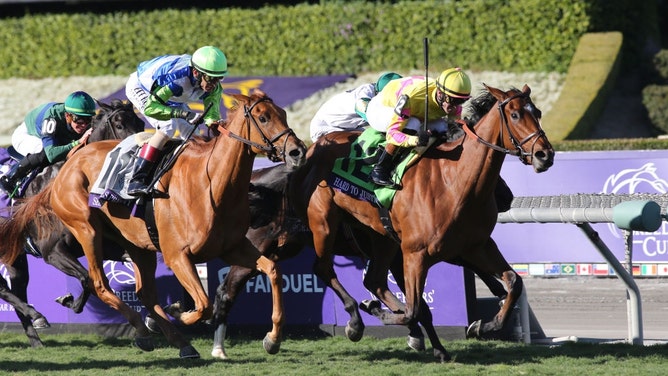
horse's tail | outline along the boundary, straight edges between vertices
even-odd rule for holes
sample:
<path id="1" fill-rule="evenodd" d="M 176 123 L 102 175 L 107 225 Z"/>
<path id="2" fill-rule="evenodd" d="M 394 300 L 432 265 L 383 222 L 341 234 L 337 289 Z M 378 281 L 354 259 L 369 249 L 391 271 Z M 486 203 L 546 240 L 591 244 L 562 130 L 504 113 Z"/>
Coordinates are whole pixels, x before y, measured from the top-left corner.
<path id="1" fill-rule="evenodd" d="M 20 201 L 17 206 L 10 219 L 0 223 L 0 238 L 3 244 L 0 247 L 0 262 L 6 265 L 12 265 L 18 256 L 24 249 L 25 241 L 30 231 L 32 225 L 36 226 L 42 231 L 54 220 L 50 206 L 51 188 L 52 184 L 48 184 L 44 189 L 37 194 L 33 196 Z"/>

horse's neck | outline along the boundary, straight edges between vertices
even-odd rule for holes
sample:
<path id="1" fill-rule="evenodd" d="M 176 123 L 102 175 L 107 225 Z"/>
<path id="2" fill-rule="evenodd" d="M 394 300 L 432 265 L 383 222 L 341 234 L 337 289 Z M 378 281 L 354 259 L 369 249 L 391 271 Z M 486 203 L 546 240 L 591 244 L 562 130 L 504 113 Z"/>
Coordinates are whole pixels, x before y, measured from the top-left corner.
<path id="1" fill-rule="evenodd" d="M 226 192 L 241 190 L 245 193 L 243 197 L 247 197 L 247 189 L 250 184 L 250 178 L 255 155 L 244 143 L 222 135 L 202 146 L 202 150 L 195 153 L 185 153 L 178 158 L 173 170 L 184 171 L 176 179 L 182 179 L 186 182 L 208 182 L 209 188 L 203 198 L 212 203 L 217 209 L 227 197 L 225 207 L 229 207 L 229 202 L 238 201 L 238 197 L 231 197 L 237 195 L 226 195 Z M 204 192 L 192 192 L 192 194 L 201 194 Z"/>
<path id="2" fill-rule="evenodd" d="M 459 170 L 473 182 L 473 189 L 479 192 L 492 192 L 498 179 L 505 156 L 503 153 L 496 151 L 472 137 L 467 137 L 464 142 L 464 149 L 461 160 L 458 163 L 464 162 L 465 168 Z M 488 113 L 475 127 L 475 132 L 479 138 L 492 144 L 503 147 L 501 136 L 501 126 L 499 117 Z"/>

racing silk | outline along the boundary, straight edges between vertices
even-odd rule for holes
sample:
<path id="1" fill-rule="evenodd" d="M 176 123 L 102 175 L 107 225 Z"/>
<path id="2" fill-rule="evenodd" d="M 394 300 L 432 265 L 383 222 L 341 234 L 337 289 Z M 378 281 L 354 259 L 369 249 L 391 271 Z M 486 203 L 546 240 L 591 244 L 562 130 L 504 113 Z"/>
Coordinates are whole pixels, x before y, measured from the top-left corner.
<path id="1" fill-rule="evenodd" d="M 72 130 L 66 121 L 65 114 L 65 105 L 62 103 L 52 103 L 54 102 L 41 105 L 27 113 L 24 119 L 28 134 L 41 139 L 44 152 L 48 160 L 51 164 L 65 159 L 68 153 L 76 145 L 76 141 L 82 136 Z"/>
<path id="2" fill-rule="evenodd" d="M 444 118 L 455 119 L 461 116 L 462 109 L 459 105 L 455 115 L 448 116 L 435 99 L 436 84 L 434 80 L 429 79 L 425 85 L 425 76 L 412 76 L 390 81 L 378 95 L 371 101 L 380 101 L 379 105 L 386 109 L 393 109 L 388 123 L 384 124 L 387 142 L 402 147 L 415 147 L 418 142 L 418 137 L 404 133 L 403 131 L 411 117 L 424 121 L 425 115 L 425 95 L 429 95 L 428 108 L 428 122 Z M 373 124 L 374 129 L 379 129 Z"/>
<path id="3" fill-rule="evenodd" d="M 369 101 L 377 94 L 375 90 L 375 84 L 369 83 L 335 95 L 322 104 L 311 121 L 310 126 L 310 132 L 311 138 L 314 142 L 323 135 L 336 131 L 356 130 L 360 130 L 367 126 L 366 111 Z"/>
<path id="4" fill-rule="evenodd" d="M 222 92 L 222 87 L 218 83 L 212 92 L 206 93 L 198 84 L 192 74 L 190 65 L 191 55 L 164 55 L 138 64 L 137 74 L 141 87 L 150 94 L 144 111 L 144 115 L 160 120 L 168 120 L 172 118 L 173 107 L 181 108 L 188 103 L 202 101 L 205 109 L 211 104 L 211 108 L 204 117 L 204 121 L 207 126 L 220 119 L 220 107 Z"/>

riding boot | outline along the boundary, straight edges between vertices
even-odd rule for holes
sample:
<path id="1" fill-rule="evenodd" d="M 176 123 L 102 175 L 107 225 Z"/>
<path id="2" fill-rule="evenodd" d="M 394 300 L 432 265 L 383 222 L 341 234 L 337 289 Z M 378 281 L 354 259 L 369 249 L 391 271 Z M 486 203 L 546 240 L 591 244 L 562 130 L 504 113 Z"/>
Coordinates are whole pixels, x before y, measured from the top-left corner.
<path id="1" fill-rule="evenodd" d="M 148 144 L 144 144 L 139 154 L 134 166 L 131 179 L 128 186 L 127 193 L 132 196 L 137 196 L 148 195 L 150 187 L 148 187 L 149 181 L 151 177 L 155 163 L 159 157 L 161 150 L 153 147 Z"/>
<path id="2" fill-rule="evenodd" d="M 378 162 L 374 167 L 370 175 L 371 179 L 375 184 L 383 186 L 396 186 L 392 179 L 392 171 L 394 168 L 394 152 L 396 148 L 392 145 L 388 144 L 380 157 Z"/>
<path id="3" fill-rule="evenodd" d="M 44 150 L 36 154 L 29 154 L 12 167 L 4 176 L 0 177 L 0 187 L 8 193 L 13 194 L 18 185 L 33 169 L 41 167 L 48 163 Z"/>

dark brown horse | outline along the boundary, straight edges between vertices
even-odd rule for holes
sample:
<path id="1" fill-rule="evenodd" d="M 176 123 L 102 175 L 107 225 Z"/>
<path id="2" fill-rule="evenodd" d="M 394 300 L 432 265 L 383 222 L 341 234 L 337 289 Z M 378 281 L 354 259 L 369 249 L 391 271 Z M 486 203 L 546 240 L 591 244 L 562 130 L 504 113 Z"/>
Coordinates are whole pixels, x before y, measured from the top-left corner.
<path id="1" fill-rule="evenodd" d="M 399 240 L 403 261 L 406 304 L 402 304 L 387 288 L 387 273 L 394 255 L 387 245 L 392 235 L 381 220 L 378 208 L 370 203 L 349 196 L 328 185 L 335 159 L 348 156 L 351 143 L 358 135 L 342 132 L 324 136 L 309 148 L 306 165 L 295 172 L 290 181 L 290 201 L 299 215 L 306 219 L 312 232 L 316 257 L 315 272 L 344 302 L 347 311 L 351 314 L 347 334 L 358 336 L 364 328 L 356 302 L 339 282 L 333 268 L 334 246 L 342 221 L 373 229 L 374 234 L 365 284 L 391 311 L 383 310 L 377 304 L 364 308 L 386 324 L 410 325 L 416 321 L 424 308 L 420 303 L 427 272 L 432 265 L 441 261 L 468 266 L 479 274 L 491 275 L 501 279 L 508 290 L 507 298 L 497 315 L 489 322 L 472 324 L 467 333 L 479 335 L 502 329 L 522 290 L 522 281 L 509 265 L 490 236 L 496 223 L 497 211 L 494 193 L 505 154 L 515 155 L 538 172 L 546 171 L 553 163 L 554 151 L 540 126 L 541 113 L 530 100 L 530 88 L 525 85 L 522 91 L 515 89 L 507 91 L 485 86 L 497 101 L 495 110 L 488 111 L 473 127 L 466 126 L 466 136 L 454 142 L 439 142 L 427 149 L 416 164 L 407 169 L 402 181 L 403 188 L 396 193 L 389 212 L 392 227 Z"/>
<path id="2" fill-rule="evenodd" d="M 228 120 L 219 124 L 220 135 L 210 140 L 194 139 L 183 150 L 173 166 L 156 184 L 162 194 L 153 198 L 155 224 L 159 234 L 159 248 L 155 246 L 143 218 L 133 217 L 129 208 L 123 205 L 108 203 L 98 210 L 88 207 L 88 197 L 92 184 L 96 181 L 108 152 L 112 150 L 118 142 L 98 142 L 75 154 L 63 167 L 50 186 L 23 204 L 14 217 L 15 226 L 0 229 L 0 233 L 9 244 L 19 243 L 17 237 L 26 232 L 25 224 L 51 209 L 73 234 L 84 250 L 89 266 L 89 275 L 95 288 L 95 294 L 104 302 L 121 313 L 136 330 L 135 343 L 144 350 L 153 350 L 153 342 L 140 314 L 131 309 L 111 291 L 102 269 L 102 237 L 108 237 L 128 251 L 134 263 L 137 293 L 149 313 L 170 342 L 179 348 L 181 357 L 199 357 L 198 353 L 170 321 L 158 303 L 155 276 L 157 251 L 162 252 L 164 261 L 195 302 L 195 310 L 180 314 L 179 319 L 186 326 L 210 317 L 212 308 L 193 265 L 219 257 L 230 264 L 259 269 L 270 278 L 273 296 L 272 329 L 264 338 L 264 346 L 268 353 L 276 353 L 280 347 L 283 318 L 281 275 L 274 262 L 261 255 L 245 236 L 249 224 L 248 191 L 253 161 L 257 153 L 262 153 L 296 168 L 303 163 L 306 148 L 287 125 L 286 113 L 260 90 L 250 96 L 234 95 L 237 105 L 228 112 Z M 2 260 L 11 260 L 13 255 L 5 253 Z M 41 223 L 40 229 L 48 228 L 48 223 Z"/>
<path id="3" fill-rule="evenodd" d="M 71 308 L 78 313 L 82 310 L 90 293 L 89 281 L 87 271 L 76 258 L 83 255 L 81 248 L 70 232 L 63 225 L 53 230 L 49 237 L 34 242 L 37 236 L 35 229 L 31 230 L 28 235 L 31 239 L 30 246 L 35 248 L 37 254 L 41 253 L 44 261 L 69 275 L 79 279 L 84 292 L 75 300 L 70 293 L 56 300 Z M 43 345 L 34 329 L 41 329 L 49 326 L 46 318 L 27 303 L 27 287 L 29 280 L 29 271 L 26 253 L 21 253 L 13 264 L 5 266 L 10 278 L 11 290 L 3 278 L 0 278 L 0 298 L 12 304 L 33 347 L 39 347 Z M 137 116 L 131 103 L 113 99 L 110 104 L 97 101 L 100 110 L 94 117 L 91 124 L 93 131 L 88 139 L 88 143 L 104 140 L 121 139 L 144 130 L 144 122 Z M 38 192 L 58 173 L 64 162 L 59 162 L 43 169 L 28 185 L 24 193 L 26 197 L 32 196 Z M 109 254 L 110 259 L 116 257 Z M 118 255 L 123 254 L 121 249 Z"/>

